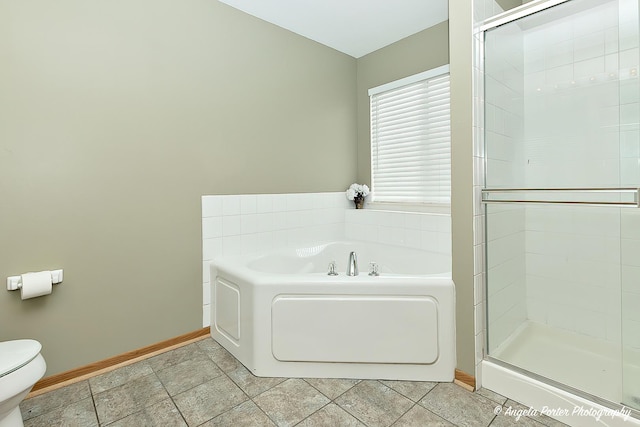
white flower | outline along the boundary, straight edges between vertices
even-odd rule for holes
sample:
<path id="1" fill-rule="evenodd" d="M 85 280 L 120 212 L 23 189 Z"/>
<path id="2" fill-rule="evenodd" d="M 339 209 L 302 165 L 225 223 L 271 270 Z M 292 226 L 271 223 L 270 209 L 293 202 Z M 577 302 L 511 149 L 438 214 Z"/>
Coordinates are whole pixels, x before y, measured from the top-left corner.
<path id="1" fill-rule="evenodd" d="M 346 195 L 349 200 L 354 200 L 354 199 L 356 195 L 356 191 L 352 188 L 350 188 L 346 191 Z"/>
<path id="2" fill-rule="evenodd" d="M 353 200 L 357 197 L 361 197 L 363 198 L 369 195 L 370 191 L 367 185 L 362 185 L 355 183 L 353 183 L 346 192 L 346 195 L 349 200 Z"/>

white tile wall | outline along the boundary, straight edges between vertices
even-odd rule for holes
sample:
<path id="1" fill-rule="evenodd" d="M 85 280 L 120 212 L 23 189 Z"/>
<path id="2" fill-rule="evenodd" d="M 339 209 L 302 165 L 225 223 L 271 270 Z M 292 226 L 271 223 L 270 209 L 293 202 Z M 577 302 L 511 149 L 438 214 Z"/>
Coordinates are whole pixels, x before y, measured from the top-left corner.
<path id="1" fill-rule="evenodd" d="M 350 239 L 388 244 L 442 253 L 451 254 L 451 220 L 449 214 L 434 214 L 373 210 L 365 209 L 359 210 L 349 209 L 345 212 L 346 239 Z"/>
<path id="2" fill-rule="evenodd" d="M 482 35 L 476 32 L 473 42 L 474 55 L 473 64 L 474 70 L 473 88 L 474 110 L 473 124 L 474 186 L 473 226 L 474 236 L 474 257 L 480 253 L 480 262 L 474 260 L 474 282 L 475 356 L 475 375 L 477 388 L 482 387 L 482 379 L 481 362 L 485 353 L 485 346 L 487 333 L 485 292 L 486 280 L 484 260 L 484 248 L 485 238 L 484 231 L 485 216 L 484 208 L 480 203 L 478 193 L 485 183 L 485 175 L 484 171 L 485 159 L 484 139 L 485 131 L 485 121 L 494 121 L 494 109 L 485 107 L 485 78 L 483 60 L 484 62 L 484 45 Z M 480 12 L 477 7 L 480 1 L 475 1 L 474 5 L 475 23 L 481 21 L 484 12 Z"/>
<path id="3" fill-rule="evenodd" d="M 640 318 L 638 309 L 640 302 L 640 211 L 627 209 L 621 212 L 621 257 L 622 267 L 621 272 L 622 294 L 622 337 L 624 347 L 636 350 L 640 350 Z"/>
<path id="4" fill-rule="evenodd" d="M 625 37 L 624 20 L 618 23 L 618 11 L 614 3 L 598 6 L 598 10 L 571 16 L 525 32 L 524 45 L 526 51 L 540 51 L 547 45 L 545 58 L 525 62 L 525 110 L 526 148 L 525 155 L 526 185 L 530 187 L 614 187 L 640 184 L 640 167 L 638 161 L 638 93 L 638 36 Z M 622 211 L 618 209 L 557 207 L 551 208 L 528 207 L 526 216 L 527 282 L 527 312 L 529 319 L 593 337 L 619 342 L 621 334 L 620 281 L 621 275 L 620 260 L 624 263 L 625 241 L 630 242 L 620 231 Z M 620 7 L 631 4 L 623 0 Z M 620 45 L 616 38 L 621 33 Z"/>
<path id="5" fill-rule="evenodd" d="M 474 13 L 474 21 L 478 23 L 504 12 L 504 9 L 494 0 L 478 0 L 474 1 L 474 5 L 473 9 Z"/>
<path id="6" fill-rule="evenodd" d="M 620 339 L 620 309 L 621 211 L 615 208 L 565 207 L 527 207 L 527 220 L 526 244 L 527 258 L 527 310 L 530 319 L 551 326 L 618 343 Z"/>
<path id="7" fill-rule="evenodd" d="M 493 352 L 498 347 L 526 320 L 526 295 L 525 216 L 526 209 L 522 206 L 514 205 L 488 205 L 486 214 L 487 218 L 487 293 L 488 303 L 489 353 Z"/>
<path id="8" fill-rule="evenodd" d="M 383 211 L 367 209 L 355 210 L 352 202 L 346 199 L 344 192 L 327 193 L 262 194 L 258 195 L 224 195 L 202 196 L 203 294 L 203 326 L 210 326 L 210 282 L 209 263 L 214 257 L 262 252 L 273 248 L 303 244 L 311 242 L 350 239 L 384 243 L 450 254 L 451 250 L 450 215 Z"/>
<path id="9" fill-rule="evenodd" d="M 524 32 L 524 49 L 528 58 L 530 52 L 545 52 L 544 58 L 534 55 L 535 59 L 525 61 L 524 91 L 527 96 L 524 104 L 526 137 L 523 168 L 527 187 L 570 187 L 621 186 L 621 166 L 625 169 L 625 162 L 621 160 L 620 144 L 618 138 L 618 121 L 629 122 L 630 133 L 637 129 L 638 117 L 638 95 L 631 97 L 628 104 L 620 103 L 621 85 L 637 83 L 637 77 L 631 78 L 631 70 L 638 67 L 637 43 L 618 53 L 617 35 L 619 30 L 617 4 L 611 2 L 587 11 L 559 19 Z M 632 179 L 639 169 L 626 162 L 627 179 Z M 630 142 L 627 146 L 632 153 L 634 144 Z"/>
<path id="10" fill-rule="evenodd" d="M 310 241 L 344 239 L 344 221 L 345 209 L 352 207 L 352 202 L 346 199 L 344 192 L 326 193 L 274 194 L 246 195 L 222 195 L 202 196 L 202 240 L 203 262 L 203 326 L 210 326 L 210 289 L 209 262 L 215 257 L 265 251 L 275 247 L 300 244 Z"/>

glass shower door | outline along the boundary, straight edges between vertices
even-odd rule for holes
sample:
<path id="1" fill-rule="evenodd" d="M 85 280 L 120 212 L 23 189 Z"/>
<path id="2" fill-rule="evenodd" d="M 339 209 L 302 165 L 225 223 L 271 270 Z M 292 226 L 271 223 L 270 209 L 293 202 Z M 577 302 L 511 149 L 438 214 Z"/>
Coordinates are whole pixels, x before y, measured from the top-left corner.
<path id="1" fill-rule="evenodd" d="M 640 209 L 623 211 L 621 217 L 621 278 L 622 308 L 621 313 L 622 333 L 622 403 L 630 407 L 640 410 Z M 620 96 L 621 100 L 620 117 L 621 152 L 621 185 L 640 186 L 640 83 L 638 77 L 639 55 L 638 50 L 640 43 L 639 26 L 640 18 L 638 1 L 621 0 L 619 10 L 620 66 L 627 78 L 620 81 Z"/>
<path id="2" fill-rule="evenodd" d="M 637 190 L 640 185 L 640 137 L 638 131 L 640 91 L 638 83 L 638 0 L 572 0 L 486 31 L 484 47 L 485 147 L 485 186 L 487 302 L 487 355 L 556 383 L 611 402 L 621 403 L 640 409 L 640 294 L 640 219 Z"/>
<path id="3" fill-rule="evenodd" d="M 621 268 L 622 298 L 622 388 L 623 392 L 622 403 L 636 409 L 640 409 L 640 212 L 636 211 L 623 211 L 621 220 L 622 230 L 621 252 L 622 270 Z"/>

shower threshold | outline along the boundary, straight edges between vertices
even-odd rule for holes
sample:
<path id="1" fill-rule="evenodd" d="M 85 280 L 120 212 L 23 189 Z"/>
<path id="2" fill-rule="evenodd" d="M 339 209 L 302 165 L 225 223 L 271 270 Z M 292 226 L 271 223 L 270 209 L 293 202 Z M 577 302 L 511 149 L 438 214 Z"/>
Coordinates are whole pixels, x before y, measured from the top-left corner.
<path id="1" fill-rule="evenodd" d="M 520 328 L 499 347 L 491 353 L 492 357 L 554 381 L 614 403 L 626 402 L 635 407 L 634 396 L 640 396 L 640 367 L 626 365 L 624 378 L 627 395 L 623 397 L 621 380 L 623 370 L 621 351 L 615 343 L 529 321 Z"/>

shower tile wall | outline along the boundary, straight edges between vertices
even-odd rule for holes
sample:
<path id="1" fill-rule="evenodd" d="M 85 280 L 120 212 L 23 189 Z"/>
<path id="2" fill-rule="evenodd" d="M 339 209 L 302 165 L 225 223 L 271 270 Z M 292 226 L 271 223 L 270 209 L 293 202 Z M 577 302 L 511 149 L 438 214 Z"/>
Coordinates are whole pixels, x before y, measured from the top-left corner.
<path id="1" fill-rule="evenodd" d="M 576 208 L 568 207 L 528 207 L 527 212 L 526 248 L 527 252 L 527 312 L 530 320 L 557 328 L 571 331 L 619 344 L 621 327 L 620 322 L 620 209 L 591 207 Z"/>
<path id="2" fill-rule="evenodd" d="M 525 118 L 525 161 L 521 166 L 525 169 L 526 185 L 531 188 L 560 187 L 618 187 L 620 183 L 619 117 L 620 104 L 618 94 L 619 78 L 624 81 L 631 70 L 618 67 L 618 12 L 614 2 L 597 7 L 595 11 L 588 11 L 526 30 L 524 38 L 525 61 L 524 66 Z M 620 57 L 626 56 L 624 50 Z"/>
<path id="3" fill-rule="evenodd" d="M 637 5 L 631 0 L 621 0 L 620 9 L 604 6 L 594 19 L 585 14 L 572 24 L 560 21 L 533 29 L 521 28 L 502 38 L 498 47 L 489 36 L 484 49 L 498 49 L 502 62 L 487 63 L 484 92 L 486 97 L 484 122 L 487 142 L 486 163 L 491 172 L 486 187 L 570 187 L 637 186 L 640 181 L 640 139 L 638 130 L 639 106 L 637 26 L 629 21 L 637 18 Z M 492 331 L 490 346 L 500 344 L 524 319 L 508 317 L 509 310 L 521 309 L 518 299 L 526 302 L 525 316 L 530 320 L 612 341 L 620 340 L 620 304 L 637 307 L 640 300 L 640 244 L 637 228 L 640 224 L 636 211 L 597 208 L 537 207 L 517 208 L 491 204 L 487 209 L 488 239 L 488 260 L 489 327 Z M 625 343 L 640 349 L 640 316 L 628 314 L 638 311 L 623 309 Z M 586 122 L 599 124 L 598 132 L 586 126 Z M 523 71 L 525 80 L 518 81 L 515 75 Z M 622 274 L 622 293 L 617 285 Z M 482 75 L 480 66 L 475 75 Z M 481 139 L 477 134 L 476 147 Z M 618 12 L 622 18 L 618 26 Z"/>
<path id="4" fill-rule="evenodd" d="M 597 14 L 597 20 L 585 18 L 575 25 L 553 25 L 536 32 L 521 26 L 523 47 L 527 48 L 523 63 L 525 74 L 521 92 L 530 98 L 523 105 L 525 115 L 522 138 L 509 141 L 527 144 L 520 153 L 497 149 L 499 142 L 485 152 L 484 127 L 493 132 L 502 125 L 499 109 L 508 109 L 510 103 L 490 98 L 492 90 L 505 91 L 500 79 L 486 80 L 491 91 L 485 88 L 482 33 L 476 33 L 474 68 L 474 130 L 475 176 L 482 185 L 485 162 L 494 168 L 487 186 L 531 187 L 589 186 L 636 187 L 640 185 L 640 119 L 638 68 L 638 0 L 619 0 L 618 17 L 610 11 Z M 526 207 L 523 212 L 503 210 L 496 205 L 488 205 L 489 246 L 489 283 L 503 275 L 521 283 L 522 278 L 504 264 L 502 273 L 495 267 L 500 258 L 490 258 L 502 239 L 505 257 L 510 241 L 513 267 L 525 271 L 526 319 L 611 341 L 622 340 L 625 356 L 632 365 L 640 353 L 640 251 L 640 209 L 627 209 Z M 480 362 L 487 329 L 481 311 L 485 282 L 484 269 L 475 267 L 476 323 L 482 323 L 485 329 L 476 328 L 477 381 L 482 384 Z M 501 12 L 500 6 L 493 0 L 474 0 L 475 25 Z M 485 213 L 477 201 L 474 222 L 475 245 L 483 244 Z M 565 97 L 552 98 L 547 95 L 558 90 L 574 90 L 586 103 L 565 104 Z M 603 127 L 599 132 L 579 134 L 586 123 L 598 123 Z M 500 227 L 505 221 L 511 233 L 505 230 L 503 236 L 492 234 L 491 227 Z M 499 343 L 494 334 L 501 324 L 490 325 L 492 342 Z M 535 45 L 546 37 L 551 41 L 546 50 Z M 489 293 L 510 280 L 501 278 L 499 285 L 489 284 Z M 576 154 L 587 156 L 581 167 L 575 160 Z M 512 293 L 512 303 L 523 295 L 520 290 Z M 499 178 L 510 175 L 515 181 L 502 183 Z M 613 95 L 605 94 L 609 77 L 611 86 Z M 496 305 L 509 306 L 509 298 L 505 298 Z M 560 112 L 567 117 L 567 124 L 559 122 Z M 485 93 L 489 93 L 486 116 L 484 100 Z M 488 132 L 488 145 L 497 137 Z M 607 16 L 617 22 L 607 25 Z M 519 254 L 524 243 L 524 258 Z M 519 259 L 526 259 L 523 269 Z"/>
<path id="5" fill-rule="evenodd" d="M 622 280 L 622 298 L 623 330 L 622 334 L 624 348 L 632 349 L 640 353 L 640 310 L 637 308 L 640 307 L 640 213 L 635 210 L 626 210 L 622 212 L 621 221 L 621 233 L 623 237 L 621 242 Z M 636 354 L 636 360 L 638 360 L 637 353 Z"/>
<path id="6" fill-rule="evenodd" d="M 625 29 L 624 19 L 618 27 L 618 16 L 638 16 L 624 11 L 629 1 L 620 1 L 620 11 L 613 4 L 600 6 L 596 14 L 585 14 L 572 17 L 573 23 L 559 21 L 524 32 L 525 56 L 525 161 L 521 166 L 525 171 L 527 187 L 602 187 L 637 186 L 640 181 L 638 171 L 638 37 Z M 634 262 L 626 255 L 636 243 L 624 230 L 621 250 L 621 217 L 625 223 L 632 214 L 624 210 L 600 208 L 530 207 L 526 209 L 527 313 L 530 320 L 612 342 L 619 342 L 621 336 L 620 311 L 621 291 L 619 286 L 621 274 L 620 263 Z M 622 270 L 628 282 L 635 271 L 631 265 L 625 265 Z M 632 295 L 625 295 L 624 302 Z"/>
<path id="7" fill-rule="evenodd" d="M 475 0 L 473 9 L 474 13 L 474 21 L 478 23 L 497 15 L 505 11 L 503 7 L 494 0 Z M 513 0 L 509 3 L 516 3 Z"/>
<path id="8" fill-rule="evenodd" d="M 620 11 L 620 67 L 627 78 L 621 81 L 620 90 L 620 115 L 621 119 L 620 148 L 621 186 L 640 187 L 640 103 L 640 82 L 638 76 L 640 62 L 638 24 L 639 6 L 636 0 L 621 0 Z M 640 212 L 636 210 L 624 210 L 621 214 L 621 244 L 622 332 L 623 346 L 626 351 L 633 350 L 634 355 L 629 357 L 633 365 L 640 359 L 640 299 Z"/>
<path id="9" fill-rule="evenodd" d="M 388 244 L 442 253 L 451 255 L 451 222 L 449 214 L 438 214 L 384 211 L 370 209 L 356 210 L 343 192 L 325 193 L 264 194 L 256 195 L 222 195 L 202 196 L 203 278 L 203 327 L 210 326 L 210 282 L 209 263 L 214 257 L 264 252 L 273 248 L 323 241 L 350 239 Z"/>
<path id="10" fill-rule="evenodd" d="M 486 288 L 485 267 L 485 240 L 484 231 L 486 218 L 484 208 L 480 202 L 480 192 L 485 183 L 484 168 L 485 159 L 484 154 L 484 61 L 483 34 L 475 32 L 473 40 L 473 100 L 474 104 L 473 119 L 473 150 L 474 172 L 473 176 L 474 194 L 473 217 L 474 267 L 474 318 L 475 350 L 475 368 L 476 384 L 479 389 L 482 385 L 482 374 L 481 363 L 485 354 L 487 331 L 485 301 Z M 478 3 L 474 1 L 474 11 Z"/>

